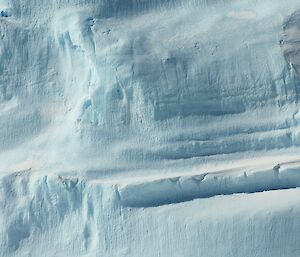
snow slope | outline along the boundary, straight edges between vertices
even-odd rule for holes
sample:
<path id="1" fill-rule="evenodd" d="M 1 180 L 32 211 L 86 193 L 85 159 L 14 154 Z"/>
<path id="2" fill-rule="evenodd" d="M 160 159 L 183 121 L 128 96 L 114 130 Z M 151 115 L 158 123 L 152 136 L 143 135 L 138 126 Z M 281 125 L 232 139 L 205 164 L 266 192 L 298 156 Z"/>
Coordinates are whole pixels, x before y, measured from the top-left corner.
<path id="1" fill-rule="evenodd" d="M 298 152 L 300 145 L 299 123 L 300 65 L 300 2 L 295 0 L 282 1 L 278 0 L 99 0 L 0 0 L 0 207 L 0 256 L 105 256 L 109 257 L 160 256 L 164 257 L 233 256 L 276 256 L 300 256 L 300 248 L 297 238 L 300 227 L 298 220 L 299 206 L 300 165 Z"/>

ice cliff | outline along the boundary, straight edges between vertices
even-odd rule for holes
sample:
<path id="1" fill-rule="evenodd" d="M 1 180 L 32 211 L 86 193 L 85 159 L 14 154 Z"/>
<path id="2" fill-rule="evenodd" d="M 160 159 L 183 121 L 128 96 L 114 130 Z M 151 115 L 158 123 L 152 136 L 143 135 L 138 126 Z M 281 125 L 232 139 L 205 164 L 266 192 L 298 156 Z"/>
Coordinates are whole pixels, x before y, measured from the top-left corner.
<path id="1" fill-rule="evenodd" d="M 300 160 L 298 152 L 300 145 L 300 2 L 295 0 L 56 0 L 0 0 L 0 249 L 0 257 L 77 257 L 241 257 L 300 257 L 300 244 L 297 238 L 300 230 Z"/>

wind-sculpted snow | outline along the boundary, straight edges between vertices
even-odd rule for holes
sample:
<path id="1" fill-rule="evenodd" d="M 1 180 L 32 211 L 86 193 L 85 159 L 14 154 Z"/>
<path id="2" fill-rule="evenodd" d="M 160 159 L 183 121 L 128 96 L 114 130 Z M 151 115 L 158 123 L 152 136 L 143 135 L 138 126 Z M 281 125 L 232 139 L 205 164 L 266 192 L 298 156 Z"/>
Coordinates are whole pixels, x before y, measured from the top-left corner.
<path id="1" fill-rule="evenodd" d="M 1 81 L 1 129 L 0 134 L 2 158 L 6 160 L 5 171 L 18 163 L 27 163 L 35 155 L 39 161 L 38 168 L 56 165 L 72 169 L 82 165 L 84 170 L 101 165 L 111 169 L 114 163 L 125 168 L 133 166 L 144 167 L 165 159 L 178 159 L 230 153 L 286 148 L 299 145 L 298 127 L 299 117 L 298 111 L 299 81 L 297 73 L 297 43 L 290 44 L 291 40 L 297 41 L 297 33 L 293 26 L 298 24 L 298 1 L 289 1 L 289 6 L 276 1 L 269 9 L 268 3 L 244 1 L 236 2 L 174 1 L 88 2 L 65 1 L 46 3 L 20 3 L 12 1 L 1 4 Z M 65 160 L 63 164 L 58 157 L 63 153 Z M 20 152 L 18 159 L 14 158 L 16 152 Z M 29 165 L 21 169 L 34 168 Z"/>
<path id="2" fill-rule="evenodd" d="M 179 257 L 300 256 L 300 247 L 297 240 L 299 229 L 299 174 L 300 121 L 299 104 L 300 82 L 300 3 L 296 0 L 238 0 L 35 0 L 0 0 L 0 256 L 37 256 L 56 257 L 75 256 Z"/>

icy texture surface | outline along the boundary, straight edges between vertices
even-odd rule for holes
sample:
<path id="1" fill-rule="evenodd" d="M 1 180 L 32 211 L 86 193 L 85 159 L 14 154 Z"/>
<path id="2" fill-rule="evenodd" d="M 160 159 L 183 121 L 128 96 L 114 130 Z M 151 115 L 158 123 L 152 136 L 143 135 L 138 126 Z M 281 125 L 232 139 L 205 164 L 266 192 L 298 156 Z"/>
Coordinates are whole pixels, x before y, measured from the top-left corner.
<path id="1" fill-rule="evenodd" d="M 300 144 L 300 116 L 299 107 L 300 85 L 300 4 L 298 0 L 227 0 L 38 0 L 0 0 L 0 256 L 39 256 L 164 257 L 253 257 L 300 256 L 300 246 L 297 238 L 300 230 L 299 215 L 300 159 L 298 155 Z"/>

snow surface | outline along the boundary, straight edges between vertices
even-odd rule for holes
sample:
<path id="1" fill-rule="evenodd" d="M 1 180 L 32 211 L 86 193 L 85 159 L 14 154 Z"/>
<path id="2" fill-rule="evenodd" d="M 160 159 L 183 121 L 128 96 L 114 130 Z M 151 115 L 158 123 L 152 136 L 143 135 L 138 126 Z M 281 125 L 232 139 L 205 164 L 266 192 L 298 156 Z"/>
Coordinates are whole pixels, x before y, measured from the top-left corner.
<path id="1" fill-rule="evenodd" d="M 299 107 L 300 85 L 300 2 L 295 0 L 62 0 L 0 0 L 0 257 L 14 256 L 53 257 L 77 256 L 126 257 L 219 257 L 300 257 L 299 231 L 300 143 L 300 116 Z"/>

